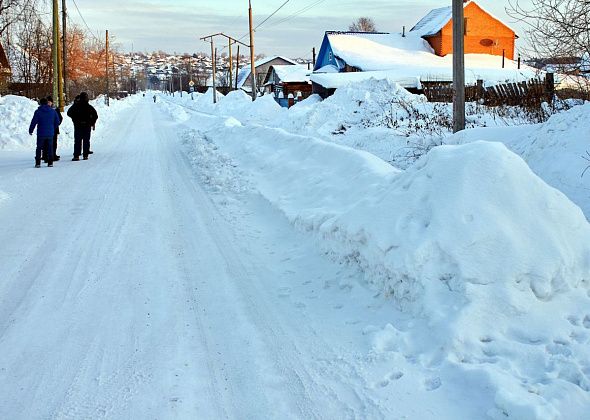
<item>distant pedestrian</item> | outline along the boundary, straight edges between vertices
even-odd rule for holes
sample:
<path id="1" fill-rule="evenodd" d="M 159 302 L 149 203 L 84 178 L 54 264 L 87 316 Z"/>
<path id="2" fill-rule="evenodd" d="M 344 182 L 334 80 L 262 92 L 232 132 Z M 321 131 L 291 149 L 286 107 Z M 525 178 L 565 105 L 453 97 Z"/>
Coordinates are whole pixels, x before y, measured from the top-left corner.
<path id="1" fill-rule="evenodd" d="M 153 97 L 154 104 L 155 102 L 156 104 L 156 98 L 157 98 L 155 94 Z"/>
<path id="2" fill-rule="evenodd" d="M 53 161 L 59 161 L 60 157 L 57 153 L 58 141 L 58 137 L 60 133 L 59 127 L 58 127 L 53 137 Z M 47 97 L 48 105 L 51 107 L 57 112 L 60 121 L 60 125 L 63 121 L 63 117 L 60 111 L 54 105 L 53 96 L 49 96 Z M 42 159 L 43 161 L 47 161 L 46 157 L 42 154 Z"/>
<path id="3" fill-rule="evenodd" d="M 41 161 L 41 153 L 44 152 L 49 167 L 53 167 L 53 139 L 56 131 L 60 125 L 60 121 L 57 112 L 49 106 L 47 98 L 42 98 L 40 101 L 40 106 L 35 112 L 29 128 L 29 134 L 32 135 L 36 127 L 37 130 L 37 142 L 35 160 L 35 167 L 39 169 Z"/>
<path id="4" fill-rule="evenodd" d="M 98 115 L 94 107 L 90 106 L 87 92 L 82 92 L 79 96 L 79 101 L 73 104 L 68 111 L 67 115 L 73 120 L 74 126 L 74 150 L 73 161 L 79 161 L 82 153 L 84 161 L 88 159 L 88 155 L 92 153 L 90 150 L 90 146 L 91 130 L 95 130 L 95 125 L 98 119 Z"/>

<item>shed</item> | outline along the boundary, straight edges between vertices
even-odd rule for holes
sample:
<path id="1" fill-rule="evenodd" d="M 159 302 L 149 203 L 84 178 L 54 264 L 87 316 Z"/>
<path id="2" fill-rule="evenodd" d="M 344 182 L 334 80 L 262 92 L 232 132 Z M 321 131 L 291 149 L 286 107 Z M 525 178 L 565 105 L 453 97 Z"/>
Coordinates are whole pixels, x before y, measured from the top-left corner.
<path id="1" fill-rule="evenodd" d="M 283 107 L 290 107 L 289 98 L 290 94 L 295 98 L 300 97 L 304 99 L 310 96 L 312 92 L 311 78 L 311 70 L 308 69 L 306 65 L 275 65 L 271 66 L 265 80 L 265 86 L 269 93 L 273 93 L 276 101 Z"/>
<path id="2" fill-rule="evenodd" d="M 255 62 L 256 76 L 257 86 L 262 86 L 269 70 L 272 65 L 297 65 L 297 62 L 288 58 L 280 56 L 272 56 L 259 60 Z M 247 92 L 251 92 L 251 86 L 252 82 L 251 73 L 251 67 L 249 62 L 245 67 L 242 67 L 238 73 L 237 85 L 238 89 L 241 89 Z"/>

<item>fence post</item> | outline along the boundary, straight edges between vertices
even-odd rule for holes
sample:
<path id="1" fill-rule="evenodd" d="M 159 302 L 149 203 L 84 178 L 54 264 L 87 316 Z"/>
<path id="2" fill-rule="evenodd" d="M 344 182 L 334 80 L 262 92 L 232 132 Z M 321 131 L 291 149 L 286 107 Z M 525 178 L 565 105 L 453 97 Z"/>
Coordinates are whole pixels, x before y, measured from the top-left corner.
<path id="1" fill-rule="evenodd" d="M 545 82 L 545 93 L 548 103 L 552 104 L 555 89 L 554 78 L 554 73 L 546 73 Z"/>
<path id="2" fill-rule="evenodd" d="M 484 93 L 483 80 L 479 79 L 478 78 L 477 83 L 476 96 L 478 100 L 483 99 L 484 99 Z"/>

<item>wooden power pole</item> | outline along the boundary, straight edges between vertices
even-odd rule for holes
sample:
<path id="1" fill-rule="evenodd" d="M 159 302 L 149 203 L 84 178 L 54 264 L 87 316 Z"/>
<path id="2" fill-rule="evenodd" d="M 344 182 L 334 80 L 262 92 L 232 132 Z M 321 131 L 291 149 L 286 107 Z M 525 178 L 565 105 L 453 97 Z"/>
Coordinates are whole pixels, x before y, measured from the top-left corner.
<path id="1" fill-rule="evenodd" d="M 58 0 L 53 0 L 52 9 L 52 61 L 53 69 L 52 73 L 53 85 L 53 95 L 54 101 L 59 101 L 60 74 L 59 73 L 60 66 L 59 47 L 60 42 L 59 37 L 59 15 Z M 59 102 L 56 103 L 59 105 Z"/>
<path id="2" fill-rule="evenodd" d="M 64 102 L 64 106 L 69 98 L 69 92 L 67 83 L 68 79 L 68 71 L 67 38 L 67 33 L 66 29 L 67 19 L 67 15 L 66 0 L 62 0 L 62 42 L 63 72 L 63 78 L 64 96 L 65 94 Z"/>
<path id="3" fill-rule="evenodd" d="M 240 45 L 238 44 L 237 48 L 236 65 L 236 69 L 235 86 L 235 90 L 239 89 L 238 88 L 238 79 L 240 60 Z"/>
<path id="4" fill-rule="evenodd" d="M 453 131 L 457 132 L 465 129 L 465 76 L 464 53 L 464 37 L 465 33 L 464 10 L 464 0 L 453 0 L 452 11 L 453 33 L 453 126 Z"/>
<path id="5" fill-rule="evenodd" d="M 251 66 L 251 70 L 252 96 L 253 100 L 256 100 L 257 96 L 256 76 L 255 55 L 254 39 L 253 16 L 251 2 L 251 0 L 249 0 L 249 23 L 250 45 Z"/>
<path id="6" fill-rule="evenodd" d="M 231 90 L 233 83 L 233 65 L 232 46 L 232 39 L 228 39 L 229 57 L 229 83 L 228 83 L 230 90 Z"/>
<path id="7" fill-rule="evenodd" d="M 106 80 L 106 96 L 105 101 L 107 106 L 110 106 L 109 99 L 110 92 L 109 91 L 109 32 L 110 31 L 106 30 L 106 34 L 105 55 L 105 66 L 106 74 L 105 72 Z"/>

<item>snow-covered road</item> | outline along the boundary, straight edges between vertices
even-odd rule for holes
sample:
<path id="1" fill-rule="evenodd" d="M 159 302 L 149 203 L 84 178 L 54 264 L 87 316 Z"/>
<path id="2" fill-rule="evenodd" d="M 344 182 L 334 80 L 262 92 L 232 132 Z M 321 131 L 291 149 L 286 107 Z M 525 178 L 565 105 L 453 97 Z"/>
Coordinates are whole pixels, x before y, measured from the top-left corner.
<path id="1" fill-rule="evenodd" d="M 148 100 L 122 112 L 119 120 L 103 133 L 105 139 L 88 162 L 69 162 L 68 150 L 60 150 L 64 159 L 52 168 L 33 169 L 29 154 L 9 153 L 0 164 L 0 190 L 7 199 L 0 201 L 0 262 L 0 419 L 187 418 L 381 418 L 388 410 L 373 400 L 353 366 L 355 346 L 352 341 L 364 324 L 352 315 L 342 315 L 346 302 L 353 315 L 369 300 L 369 291 L 359 290 L 361 299 L 344 286 L 335 287 L 342 296 L 327 309 L 325 303 L 313 305 L 321 291 L 343 282 L 341 277 L 354 275 L 316 254 L 282 217 L 261 200 L 255 213 L 244 211 L 241 232 L 234 231 L 199 184 L 173 124 Z M 360 325 L 331 333 L 335 325 Z M 364 311 L 377 315 L 383 308 Z M 325 331 L 317 331 L 326 322 Z"/>
<path id="2" fill-rule="evenodd" d="M 68 120 L 62 129 L 61 163 L 35 170 L 23 116 L 34 109 L 32 101 L 8 96 L 0 111 L 13 116 L 0 129 L 0 141 L 14 146 L 0 149 L 0 420 L 83 419 L 497 419 L 512 418 L 536 420 L 582 418 L 589 405 L 590 293 L 588 289 L 589 228 L 580 209 L 535 176 L 523 161 L 500 144 L 482 142 L 435 149 L 407 171 L 400 171 L 371 154 L 266 125 L 282 111 L 270 96 L 253 102 L 237 91 L 212 107 L 206 94 L 192 99 L 160 95 L 155 105 L 150 94 L 113 102 L 108 109 L 95 101 L 101 115 L 90 161 L 69 161 L 72 131 Z"/>

